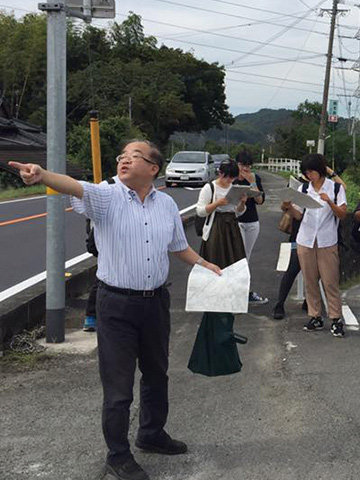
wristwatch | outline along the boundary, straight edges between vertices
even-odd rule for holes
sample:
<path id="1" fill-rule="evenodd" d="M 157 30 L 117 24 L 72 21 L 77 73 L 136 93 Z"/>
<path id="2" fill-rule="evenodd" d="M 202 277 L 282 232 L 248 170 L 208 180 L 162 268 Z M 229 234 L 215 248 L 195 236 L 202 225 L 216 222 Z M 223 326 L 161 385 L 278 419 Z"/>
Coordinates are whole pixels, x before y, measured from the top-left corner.
<path id="1" fill-rule="evenodd" d="M 334 170 L 331 175 L 329 175 L 330 180 L 332 178 L 333 178 L 337 176 L 337 174 Z"/>
<path id="2" fill-rule="evenodd" d="M 195 264 L 202 265 L 202 264 L 204 261 L 205 260 L 201 257 L 200 257 L 196 260 Z"/>

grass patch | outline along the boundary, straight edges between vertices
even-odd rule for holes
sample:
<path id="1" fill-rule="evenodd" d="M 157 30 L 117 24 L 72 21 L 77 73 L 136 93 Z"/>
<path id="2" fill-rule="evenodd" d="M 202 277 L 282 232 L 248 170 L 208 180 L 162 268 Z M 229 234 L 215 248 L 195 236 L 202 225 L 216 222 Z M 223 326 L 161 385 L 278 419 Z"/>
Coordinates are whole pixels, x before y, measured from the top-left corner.
<path id="1" fill-rule="evenodd" d="M 340 289 L 343 291 L 350 289 L 350 288 L 360 284 L 360 274 L 359 274 L 352 277 L 344 282 L 340 284 Z"/>
<path id="2" fill-rule="evenodd" d="M 43 185 L 34 185 L 34 186 L 15 188 L 8 188 L 1 191 L 0 192 L 0 200 L 11 199 L 19 198 L 34 195 L 45 194 L 46 192 L 46 187 Z"/>
<path id="3" fill-rule="evenodd" d="M 0 358 L 0 366 L 10 370 L 24 371 L 25 370 L 31 370 L 42 365 L 51 358 L 46 352 L 23 353 L 15 352 L 11 350 L 4 350 L 4 356 Z"/>

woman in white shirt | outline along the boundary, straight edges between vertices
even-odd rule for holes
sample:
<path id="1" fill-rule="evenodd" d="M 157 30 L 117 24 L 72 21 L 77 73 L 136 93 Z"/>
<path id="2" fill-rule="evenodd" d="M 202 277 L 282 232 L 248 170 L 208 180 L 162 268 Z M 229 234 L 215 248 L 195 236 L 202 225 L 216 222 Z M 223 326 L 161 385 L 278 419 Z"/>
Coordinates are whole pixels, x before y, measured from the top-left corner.
<path id="1" fill-rule="evenodd" d="M 301 171 L 309 181 L 307 193 L 321 204 L 323 208 L 302 210 L 288 202 L 284 202 L 283 207 L 295 218 L 302 221 L 296 239 L 298 256 L 305 283 L 306 298 L 310 320 L 304 326 L 305 331 L 316 331 L 324 328 L 324 323 L 321 317 L 321 298 L 319 284 L 320 278 L 324 288 L 328 305 L 328 316 L 332 322 L 331 331 L 334 336 L 340 337 L 344 336 L 344 330 L 341 318 L 341 300 L 339 286 L 338 222 L 346 217 L 346 197 L 344 187 L 326 178 L 326 165 L 325 158 L 320 154 L 308 154 L 301 163 Z M 299 186 L 299 191 L 303 191 L 303 186 Z"/>
<path id="2" fill-rule="evenodd" d="M 214 190 L 213 194 L 210 184 L 206 184 L 200 192 L 196 210 L 199 217 L 209 217 L 204 225 L 203 230 L 202 241 L 200 249 L 200 254 L 205 260 L 215 262 L 220 268 L 224 268 L 246 257 L 244 246 L 240 231 L 238 225 L 237 217 L 245 212 L 246 208 L 246 194 L 242 197 L 238 205 L 229 204 L 226 196 L 231 188 L 233 182 L 238 176 L 239 171 L 237 163 L 233 160 L 225 160 L 220 165 L 218 178 L 213 182 Z"/>

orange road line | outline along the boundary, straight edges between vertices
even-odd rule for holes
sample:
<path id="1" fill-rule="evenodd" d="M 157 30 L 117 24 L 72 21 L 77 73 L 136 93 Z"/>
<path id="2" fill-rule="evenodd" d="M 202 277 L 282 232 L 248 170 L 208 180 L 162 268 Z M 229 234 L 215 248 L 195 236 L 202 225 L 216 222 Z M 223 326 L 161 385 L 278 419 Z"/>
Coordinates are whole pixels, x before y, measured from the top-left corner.
<path id="1" fill-rule="evenodd" d="M 41 214 L 33 215 L 28 217 L 24 217 L 17 219 L 7 221 L 3 222 L 0 223 L 0 228 L 1 226 L 12 225 L 18 223 L 35 219 L 47 216 L 47 213 L 43 213 Z M 66 208 L 65 211 L 68 212 L 73 210 L 73 208 L 69 207 L 70 208 Z"/>

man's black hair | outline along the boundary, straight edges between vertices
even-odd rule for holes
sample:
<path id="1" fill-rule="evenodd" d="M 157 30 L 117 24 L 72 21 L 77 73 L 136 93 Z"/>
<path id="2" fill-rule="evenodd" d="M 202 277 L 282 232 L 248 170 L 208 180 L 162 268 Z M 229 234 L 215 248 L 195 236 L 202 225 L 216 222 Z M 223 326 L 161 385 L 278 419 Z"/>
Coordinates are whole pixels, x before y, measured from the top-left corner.
<path id="1" fill-rule="evenodd" d="M 236 161 L 237 163 L 241 163 L 242 165 L 246 165 L 251 166 L 253 163 L 253 158 L 251 153 L 245 150 L 240 152 L 236 155 Z"/>
<path id="2" fill-rule="evenodd" d="M 237 164 L 234 160 L 230 159 L 222 161 L 219 167 L 219 172 L 223 174 L 224 176 L 225 177 L 229 177 L 234 178 L 238 177 L 239 173 L 239 169 Z"/>
<path id="3" fill-rule="evenodd" d="M 325 157 L 321 154 L 315 153 L 314 153 L 306 155 L 302 160 L 301 163 L 301 167 L 300 167 L 302 174 L 306 176 L 305 172 L 311 170 L 315 171 L 319 173 L 321 177 L 326 177 L 327 173 L 326 168 L 326 162 Z"/>

